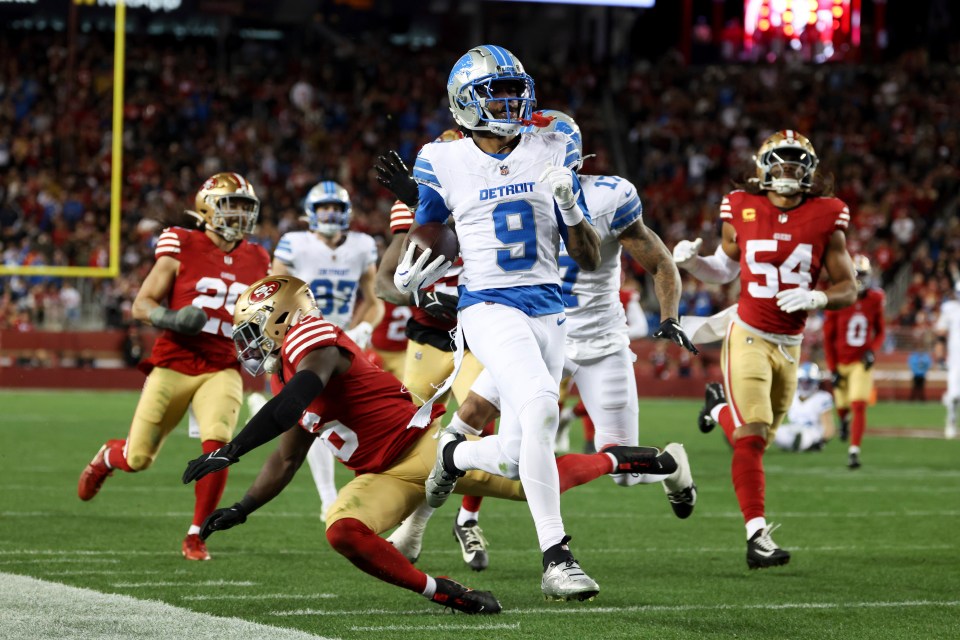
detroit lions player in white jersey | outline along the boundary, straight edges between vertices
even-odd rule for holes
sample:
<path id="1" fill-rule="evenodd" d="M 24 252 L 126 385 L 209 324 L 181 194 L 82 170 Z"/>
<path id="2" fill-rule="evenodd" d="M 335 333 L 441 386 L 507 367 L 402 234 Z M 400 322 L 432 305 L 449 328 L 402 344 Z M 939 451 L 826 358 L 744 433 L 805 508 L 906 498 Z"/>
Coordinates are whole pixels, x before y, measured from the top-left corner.
<path id="1" fill-rule="evenodd" d="M 504 404 L 499 435 L 468 442 L 457 432 L 443 431 L 438 444 L 438 459 L 427 481 L 427 502 L 440 507 L 466 469 L 480 469 L 521 480 L 544 555 L 541 588 L 546 597 L 579 600 L 595 597 L 600 587 L 582 571 L 568 547 L 560 509 L 558 472 L 551 445 L 559 423 L 558 390 L 563 361 L 562 348 L 566 330 L 557 257 L 561 235 L 566 236 L 569 254 L 585 271 L 597 268 L 599 240 L 590 222 L 577 178 L 567 166 L 575 147 L 563 134 L 519 135 L 521 125 L 533 123 L 534 82 L 514 55 L 500 46 L 484 45 L 473 48 L 457 61 L 446 83 L 451 111 L 457 123 L 472 135 L 460 141 L 424 145 L 416 161 L 413 175 L 419 184 L 419 202 L 411 235 L 419 224 L 454 219 L 464 265 L 460 281 L 458 358 L 465 342 L 494 378 Z M 408 245 L 393 277 L 398 290 L 411 293 L 434 282 L 450 264 L 443 256 L 432 258 L 428 249 L 414 262 L 414 245 Z"/>
<path id="2" fill-rule="evenodd" d="M 366 347 L 373 330 L 384 314 L 384 304 L 375 294 L 377 248 L 374 239 L 367 234 L 349 230 L 352 208 L 349 194 L 344 187 L 333 181 L 321 181 L 310 190 L 304 202 L 305 217 L 310 230 L 289 232 L 282 236 L 274 253 L 271 273 L 277 275 L 292 275 L 308 283 L 325 320 L 347 330 L 347 334 L 362 348 Z M 336 500 L 337 490 L 334 481 L 334 453 L 319 439 L 308 452 L 307 460 L 321 499 L 321 519 L 325 518 L 326 509 Z M 356 304 L 358 290 L 363 298 Z"/>
<path id="3" fill-rule="evenodd" d="M 785 420 L 776 431 L 774 442 L 779 448 L 790 451 L 814 451 L 822 449 L 823 445 L 833 437 L 835 430 L 833 419 L 834 402 L 831 394 L 820 389 L 821 373 L 818 366 L 811 362 L 803 362 L 798 368 L 798 388 Z"/>
<path id="4" fill-rule="evenodd" d="M 957 418 L 960 405 L 960 280 L 954 286 L 955 299 L 946 299 L 942 305 L 935 326 L 937 341 L 935 349 L 936 360 L 945 362 L 947 367 L 947 389 L 943 397 L 943 402 L 947 409 L 944 435 L 946 439 L 955 439 L 958 434 Z"/>

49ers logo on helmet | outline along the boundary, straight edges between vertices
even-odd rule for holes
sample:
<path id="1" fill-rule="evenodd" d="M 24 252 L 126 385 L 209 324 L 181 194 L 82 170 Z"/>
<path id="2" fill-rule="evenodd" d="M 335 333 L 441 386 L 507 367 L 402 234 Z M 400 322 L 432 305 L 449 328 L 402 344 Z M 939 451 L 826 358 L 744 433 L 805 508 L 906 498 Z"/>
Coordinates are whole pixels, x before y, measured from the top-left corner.
<path id="1" fill-rule="evenodd" d="M 254 290 L 250 297 L 250 301 L 253 303 L 258 303 L 272 296 L 282 287 L 280 282 L 271 280 L 263 283 Z"/>

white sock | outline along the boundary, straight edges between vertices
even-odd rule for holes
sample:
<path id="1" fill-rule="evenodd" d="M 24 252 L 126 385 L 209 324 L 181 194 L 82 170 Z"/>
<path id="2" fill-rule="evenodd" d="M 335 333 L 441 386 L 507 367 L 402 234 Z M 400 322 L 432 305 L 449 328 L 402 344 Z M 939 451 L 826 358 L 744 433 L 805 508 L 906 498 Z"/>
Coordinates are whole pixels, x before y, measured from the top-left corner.
<path id="1" fill-rule="evenodd" d="M 757 517 L 747 521 L 746 526 L 747 540 L 751 539 L 756 532 L 766 528 L 767 524 L 764 517 Z"/>
<path id="2" fill-rule="evenodd" d="M 458 413 L 455 412 L 447 428 L 451 428 L 462 434 L 469 435 L 480 436 L 482 432 L 482 427 L 478 429 L 473 427 L 461 419 Z"/>
<path id="3" fill-rule="evenodd" d="M 408 523 L 411 526 L 420 529 L 424 528 L 436 509 L 425 502 L 423 502 L 403 521 Z"/>
<path id="4" fill-rule="evenodd" d="M 858 454 L 862 451 L 861 450 L 859 446 L 850 445 L 848 449 L 848 453 L 853 454 Z"/>
<path id="5" fill-rule="evenodd" d="M 461 506 L 457 518 L 457 524 L 460 526 L 464 526 L 467 522 L 472 520 L 477 522 L 479 518 L 479 512 L 469 511 L 465 509 Z"/>
<path id="6" fill-rule="evenodd" d="M 720 403 L 713 408 L 710 413 L 710 417 L 716 422 L 719 422 L 719 414 L 722 409 L 727 406 L 727 403 Z"/>
<path id="7" fill-rule="evenodd" d="M 191 525 L 188 530 L 188 531 L 187 535 L 191 535 L 195 534 L 199 535 L 201 529 L 199 526 L 195 525 Z"/>
<path id="8" fill-rule="evenodd" d="M 322 505 L 328 507 L 333 505 L 337 498 L 337 489 L 334 481 L 335 461 L 332 452 L 318 438 L 311 446 L 307 454 L 307 459 Z"/>
<path id="9" fill-rule="evenodd" d="M 425 588 L 422 593 L 426 598 L 431 599 L 436 592 L 436 580 L 432 577 L 430 575 L 426 575 L 427 583 Z"/>

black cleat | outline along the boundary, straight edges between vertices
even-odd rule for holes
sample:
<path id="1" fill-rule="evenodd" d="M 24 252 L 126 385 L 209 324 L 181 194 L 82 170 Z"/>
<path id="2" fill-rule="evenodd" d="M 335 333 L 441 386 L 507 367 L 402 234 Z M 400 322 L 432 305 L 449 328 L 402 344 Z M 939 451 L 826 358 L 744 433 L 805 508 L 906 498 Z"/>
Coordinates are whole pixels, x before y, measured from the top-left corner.
<path id="1" fill-rule="evenodd" d="M 721 383 L 708 383 L 705 387 L 705 402 L 698 415 L 698 424 L 699 430 L 703 433 L 708 433 L 713 430 L 716 425 L 716 421 L 711 416 L 711 412 L 717 405 L 726 403 L 725 391 Z"/>
<path id="2" fill-rule="evenodd" d="M 601 452 L 613 455 L 616 460 L 616 466 L 612 474 L 634 473 L 641 474 L 673 474 L 678 468 L 677 462 L 669 452 L 660 450 L 655 447 L 610 445 L 603 448 Z"/>
<path id="3" fill-rule="evenodd" d="M 861 463 L 859 453 L 855 452 L 850 452 L 848 455 L 848 460 L 847 467 L 851 470 L 857 469 L 861 467 Z"/>
<path id="4" fill-rule="evenodd" d="M 482 530 L 476 520 L 468 520 L 463 526 L 459 525 L 455 518 L 453 528 L 453 535 L 460 545 L 464 562 L 470 566 L 474 571 L 482 571 L 490 564 L 486 548 L 488 543 L 483 534 Z"/>
<path id="5" fill-rule="evenodd" d="M 436 590 L 431 600 L 436 603 L 456 611 L 460 611 L 467 614 L 499 614 L 502 609 L 501 605 L 491 592 L 485 591 L 475 591 L 451 579 L 443 577 L 436 577 Z"/>
<path id="6" fill-rule="evenodd" d="M 779 525 L 771 524 L 757 532 L 748 540 L 746 558 L 749 569 L 758 569 L 784 565 L 790 561 L 790 553 L 777 545 L 771 538 L 772 533 Z"/>

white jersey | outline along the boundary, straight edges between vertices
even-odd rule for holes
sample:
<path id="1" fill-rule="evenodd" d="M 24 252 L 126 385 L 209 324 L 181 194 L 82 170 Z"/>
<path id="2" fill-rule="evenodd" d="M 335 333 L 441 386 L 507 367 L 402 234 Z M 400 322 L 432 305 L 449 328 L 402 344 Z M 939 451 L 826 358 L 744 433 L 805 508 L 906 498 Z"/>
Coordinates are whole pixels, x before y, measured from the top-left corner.
<path id="1" fill-rule="evenodd" d="M 346 232 L 344 241 L 332 249 L 312 231 L 288 232 L 282 236 L 273 257 L 286 265 L 292 275 L 308 283 L 316 299 L 324 319 L 342 328 L 348 326 L 352 319 L 360 277 L 377 261 L 377 248 L 374 239 L 367 234 L 353 231 Z"/>
<path id="2" fill-rule="evenodd" d="M 798 393 L 795 395 L 784 423 L 780 425 L 775 435 L 775 444 L 784 449 L 804 451 L 815 445 L 823 440 L 823 435 L 822 417 L 824 413 L 832 412 L 834 405 L 832 395 L 825 391 L 819 390 L 803 400 Z"/>
<path id="3" fill-rule="evenodd" d="M 960 301 L 954 300 L 948 300 L 942 304 L 939 316 L 936 322 L 935 329 L 938 332 L 947 332 L 947 362 L 949 367 L 955 367 L 960 366 Z"/>
<path id="4" fill-rule="evenodd" d="M 426 144 L 415 162 L 414 176 L 419 183 L 435 190 L 454 219 L 464 265 L 460 283 L 469 292 L 540 285 L 560 286 L 558 260 L 560 233 L 552 191 L 548 183 L 538 181 L 547 164 L 565 166 L 573 142 L 563 133 L 522 134 L 518 146 L 503 159 L 498 159 L 480 150 L 470 138 L 450 142 Z"/>
<path id="5" fill-rule="evenodd" d="M 567 356 L 573 360 L 599 357 L 615 351 L 629 344 L 625 313 L 619 297 L 621 275 L 619 235 L 631 224 L 642 217 L 642 206 L 635 187 L 631 182 L 619 176 L 580 176 L 581 186 L 596 230 L 600 238 L 600 265 L 594 272 L 582 271 L 562 248 L 559 260 L 562 272 L 563 300 L 568 321 L 567 338 Z"/>

